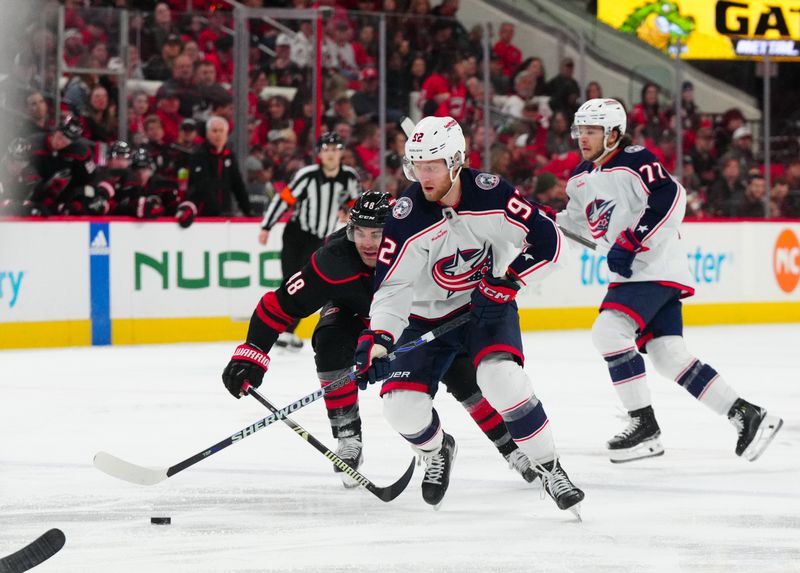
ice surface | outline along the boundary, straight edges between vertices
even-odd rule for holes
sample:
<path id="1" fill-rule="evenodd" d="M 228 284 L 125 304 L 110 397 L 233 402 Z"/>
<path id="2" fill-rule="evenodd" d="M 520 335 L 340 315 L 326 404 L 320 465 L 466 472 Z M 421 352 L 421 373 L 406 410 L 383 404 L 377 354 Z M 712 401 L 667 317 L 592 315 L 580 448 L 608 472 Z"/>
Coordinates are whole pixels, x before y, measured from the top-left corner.
<path id="1" fill-rule="evenodd" d="M 752 464 L 734 456 L 735 432 L 728 422 L 698 404 L 673 383 L 651 374 L 651 387 L 667 453 L 663 457 L 622 465 L 608 463 L 603 443 L 624 425 L 621 410 L 587 331 L 527 333 L 527 369 L 548 412 L 565 468 L 586 493 L 582 525 L 510 470 L 458 403 L 441 391 L 435 402 L 446 429 L 460 442 L 450 489 L 440 512 L 435 512 L 420 499 L 420 467 L 405 493 L 387 505 L 362 489 L 345 490 L 327 460 L 281 423 L 271 426 L 155 486 L 138 486 L 115 480 L 92 467 L 92 456 L 101 449 L 142 466 L 169 467 L 267 415 L 256 399 L 233 400 L 221 385 L 220 374 L 236 344 L 218 344 L 0 351 L 0 555 L 11 553 L 54 526 L 66 532 L 66 547 L 36 572 L 369 572 L 496 571 L 659 572 L 800 571 L 800 428 L 799 325 L 689 328 L 686 337 L 692 351 L 719 370 L 742 395 L 784 417 L 785 425 L 763 457 Z M 366 460 L 362 473 L 381 486 L 400 477 L 413 454 L 383 419 L 376 387 L 361 394 Z M 316 382 L 311 351 L 307 347 L 299 354 L 275 352 L 262 392 L 281 407 L 314 390 Z M 329 446 L 334 447 L 321 400 L 295 413 L 294 418 Z M 150 525 L 150 516 L 172 516 L 172 526 Z"/>

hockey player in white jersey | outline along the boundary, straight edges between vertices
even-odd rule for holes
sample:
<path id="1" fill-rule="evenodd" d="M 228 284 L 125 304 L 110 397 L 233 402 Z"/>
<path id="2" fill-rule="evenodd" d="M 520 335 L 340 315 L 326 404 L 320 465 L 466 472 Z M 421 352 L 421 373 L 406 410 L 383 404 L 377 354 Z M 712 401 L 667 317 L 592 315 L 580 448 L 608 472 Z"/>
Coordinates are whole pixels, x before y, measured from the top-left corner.
<path id="1" fill-rule="evenodd" d="M 381 391 L 386 419 L 428 464 L 422 484 L 423 499 L 437 509 L 444 499 L 457 449 L 454 438 L 444 430 L 432 402 L 442 375 L 462 347 L 468 352 L 477 368 L 477 382 L 486 399 L 500 412 L 513 439 L 534 464 L 546 490 L 561 509 L 576 509 L 585 494 L 572 483 L 558 460 L 547 416 L 523 368 L 524 358 L 515 297 L 520 286 L 543 277 L 564 258 L 563 236 L 554 223 L 519 195 L 513 186 L 496 175 L 463 168 L 465 141 L 459 124 L 451 117 L 426 117 L 418 124 L 406 144 L 405 173 L 414 182 L 396 202 L 386 224 L 377 262 L 370 328 L 361 334 L 355 356 L 356 368 L 361 377 L 361 386 L 383 379 Z M 460 314 L 471 312 L 473 321 L 389 363 L 384 356 L 397 344 L 405 343 Z"/>
<path id="2" fill-rule="evenodd" d="M 589 234 L 600 246 L 608 249 L 607 262 L 611 275 L 608 290 L 592 329 L 593 343 L 607 363 L 613 385 L 630 417 L 629 425 L 607 443 L 611 462 L 625 462 L 664 454 L 659 428 L 652 406 L 642 353 L 648 354 L 656 371 L 677 383 L 717 414 L 726 415 L 739 433 L 735 453 L 751 461 L 759 457 L 782 425 L 782 420 L 763 409 L 742 399 L 711 366 L 700 361 L 688 351 L 684 342 L 681 298 L 694 295 L 686 253 L 679 232 L 686 206 L 686 192 L 649 150 L 631 144 L 626 135 L 626 112 L 617 100 L 600 98 L 587 101 L 576 111 L 571 136 L 577 140 L 583 161 L 575 170 L 567 186 L 569 201 L 566 209 L 557 215 L 557 222 L 566 229 L 584 235 Z"/>

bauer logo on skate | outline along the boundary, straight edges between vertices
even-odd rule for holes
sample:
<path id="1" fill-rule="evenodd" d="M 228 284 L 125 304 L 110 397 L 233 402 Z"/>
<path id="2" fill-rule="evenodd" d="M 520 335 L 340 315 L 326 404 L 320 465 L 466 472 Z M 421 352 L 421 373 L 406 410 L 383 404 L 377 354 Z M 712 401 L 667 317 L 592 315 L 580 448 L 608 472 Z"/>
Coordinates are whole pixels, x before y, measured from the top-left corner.
<path id="1" fill-rule="evenodd" d="M 452 296 L 455 292 L 472 289 L 481 278 L 484 273 L 493 271 L 493 256 L 491 247 L 484 244 L 481 249 L 469 249 L 463 250 L 457 249 L 455 254 L 448 256 L 437 261 L 432 267 L 432 276 L 437 285 L 448 291 L 448 297 Z"/>
<path id="2" fill-rule="evenodd" d="M 785 229 L 779 235 L 775 244 L 773 258 L 773 267 L 775 278 L 781 290 L 787 293 L 792 293 L 795 289 L 800 281 L 800 243 L 796 234 L 791 229 Z"/>

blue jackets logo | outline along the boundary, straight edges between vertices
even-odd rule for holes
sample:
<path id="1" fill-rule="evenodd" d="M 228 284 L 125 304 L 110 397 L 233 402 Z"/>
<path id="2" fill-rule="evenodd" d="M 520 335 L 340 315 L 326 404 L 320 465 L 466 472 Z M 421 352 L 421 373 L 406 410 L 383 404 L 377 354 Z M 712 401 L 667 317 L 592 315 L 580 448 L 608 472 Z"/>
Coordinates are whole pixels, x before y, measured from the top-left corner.
<path id="1" fill-rule="evenodd" d="M 599 238 L 606 234 L 610 223 L 611 216 L 615 207 L 614 201 L 606 200 L 596 199 L 586 207 L 585 213 L 589 226 L 590 232 L 594 238 Z"/>

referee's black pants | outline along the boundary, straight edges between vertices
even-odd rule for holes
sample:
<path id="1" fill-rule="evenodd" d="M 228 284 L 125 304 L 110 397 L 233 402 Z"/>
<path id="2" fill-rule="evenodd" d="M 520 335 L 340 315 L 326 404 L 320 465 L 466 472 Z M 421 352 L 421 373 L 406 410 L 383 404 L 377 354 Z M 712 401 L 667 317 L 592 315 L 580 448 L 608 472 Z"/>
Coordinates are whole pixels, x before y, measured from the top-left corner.
<path id="1" fill-rule="evenodd" d="M 284 280 L 290 277 L 304 267 L 310 260 L 313 253 L 322 246 L 324 239 L 320 238 L 315 235 L 302 230 L 299 224 L 290 221 L 285 226 L 282 238 L 283 243 L 281 257 L 281 267 Z M 294 332 L 298 322 L 296 322 L 288 328 L 286 332 Z"/>

